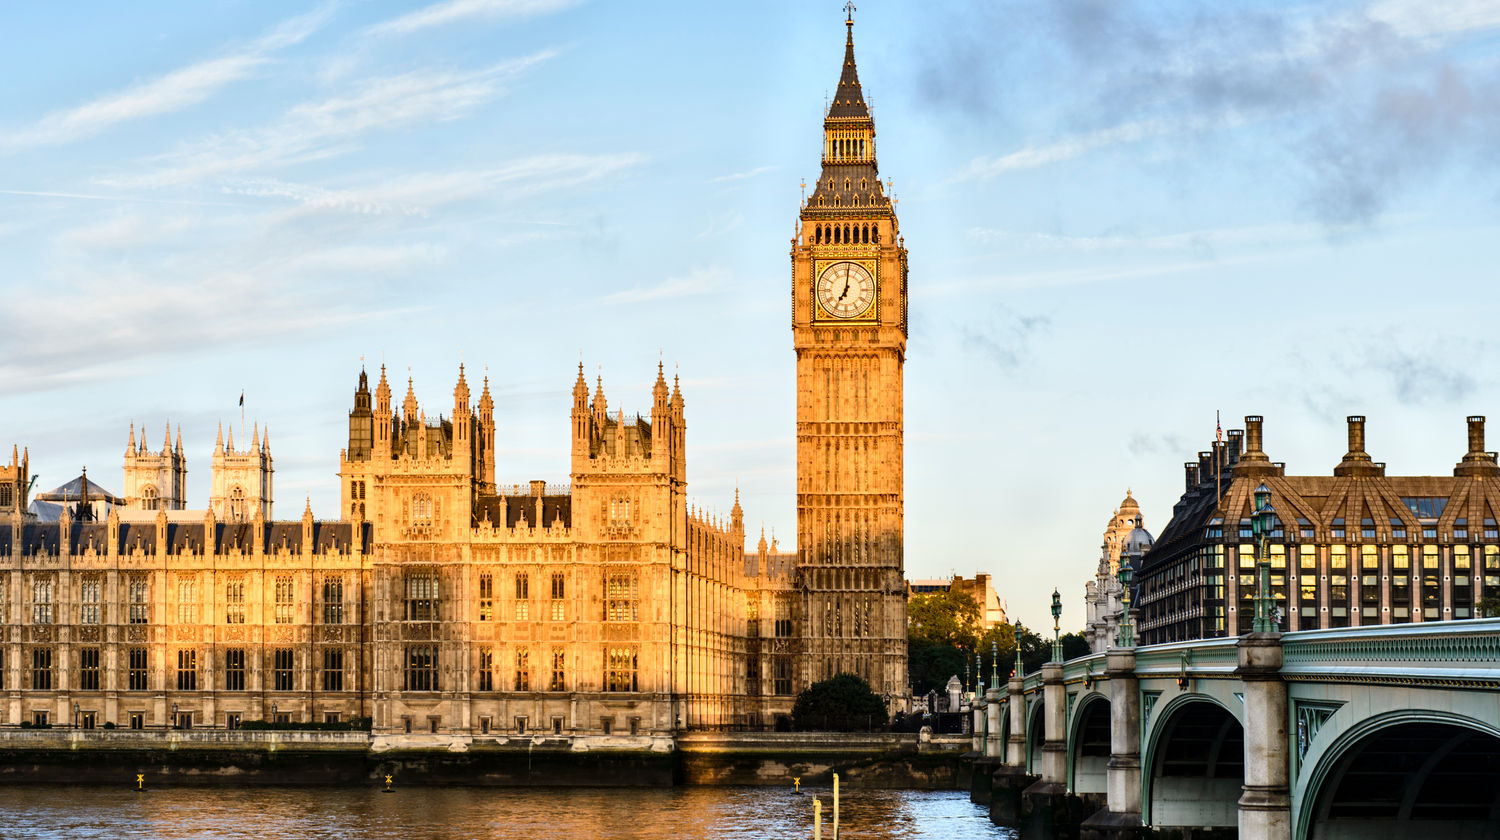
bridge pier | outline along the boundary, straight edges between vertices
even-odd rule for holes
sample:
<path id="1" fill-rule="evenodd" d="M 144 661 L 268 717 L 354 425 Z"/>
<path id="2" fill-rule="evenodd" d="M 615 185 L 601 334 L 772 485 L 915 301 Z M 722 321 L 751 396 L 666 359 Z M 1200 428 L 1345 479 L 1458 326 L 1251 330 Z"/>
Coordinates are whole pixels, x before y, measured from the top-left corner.
<path id="1" fill-rule="evenodd" d="M 992 802 L 993 774 L 1002 764 L 1000 756 L 1002 751 L 1000 704 L 1000 690 L 992 687 L 985 692 L 983 705 L 979 707 L 982 711 L 984 723 L 982 747 L 982 755 L 974 760 L 970 790 L 971 801 L 988 806 Z"/>
<path id="2" fill-rule="evenodd" d="M 1024 680 L 1019 665 L 1007 684 L 1009 724 L 1005 763 L 994 768 L 991 780 L 990 817 L 995 824 L 1007 827 L 1017 827 L 1021 824 L 1023 792 L 1036 781 L 1036 777 L 1027 773 L 1026 705 L 1024 695 Z"/>
<path id="3" fill-rule="evenodd" d="M 1238 667 L 1234 673 L 1244 684 L 1244 729 L 1245 735 L 1243 792 L 1238 805 L 1239 839 L 1244 840 L 1291 840 L 1291 816 L 1289 783 L 1288 690 L 1280 672 L 1284 662 L 1280 633 L 1247 634 L 1238 643 Z"/>
<path id="4" fill-rule="evenodd" d="M 1044 742 L 1042 748 L 1042 778 L 1026 788 L 1022 795 L 1021 831 L 1028 840 L 1075 840 L 1084 814 L 1078 813 L 1082 801 L 1069 793 L 1067 774 L 1068 749 L 1067 738 L 1067 706 L 1062 663 L 1050 662 L 1042 667 Z"/>
<path id="5" fill-rule="evenodd" d="M 1111 752 L 1107 772 L 1107 807 L 1089 817 L 1081 826 L 1081 840 L 1134 840 L 1148 836 L 1141 819 L 1140 715 L 1140 698 L 1135 670 L 1135 647 L 1109 649 L 1106 659 L 1106 672 L 1110 682 L 1111 729 Z"/>

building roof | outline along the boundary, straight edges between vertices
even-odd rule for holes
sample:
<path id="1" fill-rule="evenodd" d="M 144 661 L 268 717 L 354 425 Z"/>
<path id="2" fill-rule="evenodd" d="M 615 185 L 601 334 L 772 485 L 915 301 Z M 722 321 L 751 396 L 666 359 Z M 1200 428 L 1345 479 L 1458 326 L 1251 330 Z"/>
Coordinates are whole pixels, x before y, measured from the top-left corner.
<path id="1" fill-rule="evenodd" d="M 74 522 L 65 534 L 59 522 L 27 522 L 14 529 L 11 523 L 0 523 L 0 557 L 16 553 L 27 555 L 57 554 L 60 545 L 66 545 L 69 553 L 81 553 L 91 548 L 102 553 L 108 551 L 108 522 Z M 254 525 L 247 523 L 216 523 L 211 533 L 205 530 L 205 523 L 169 523 L 165 525 L 169 553 L 220 553 L 236 548 L 245 553 L 252 553 L 254 545 Z M 362 541 L 361 551 L 369 551 L 370 528 L 367 523 L 314 521 L 313 526 L 313 550 L 317 553 L 349 553 L 357 539 Z M 303 522 L 299 521 L 266 522 L 263 550 L 286 549 L 295 552 L 302 551 Z M 154 553 L 157 543 L 157 523 L 122 523 L 118 527 L 117 551 L 126 552 L 138 546 L 145 553 Z"/>
<path id="2" fill-rule="evenodd" d="M 74 502 L 81 501 L 84 497 L 85 488 L 87 488 L 87 498 L 91 501 L 105 501 L 115 504 L 122 504 L 123 501 L 99 485 L 88 479 L 85 472 L 78 477 L 46 493 L 37 494 L 34 498 L 45 501 L 60 502 Z"/>

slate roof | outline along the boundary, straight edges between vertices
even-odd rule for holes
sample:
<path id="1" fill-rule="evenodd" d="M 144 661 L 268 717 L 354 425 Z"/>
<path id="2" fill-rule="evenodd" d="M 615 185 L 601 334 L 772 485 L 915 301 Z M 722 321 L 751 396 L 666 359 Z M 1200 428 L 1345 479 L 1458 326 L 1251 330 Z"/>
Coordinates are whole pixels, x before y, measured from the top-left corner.
<path id="1" fill-rule="evenodd" d="M 506 509 L 503 526 L 507 528 L 524 527 L 537 527 L 535 508 L 536 495 L 504 495 Z M 543 507 L 541 527 L 550 527 L 560 517 L 564 527 L 572 527 L 572 495 L 549 494 L 541 496 Z M 501 527 L 500 504 L 501 495 L 485 495 L 477 498 L 473 508 L 473 520 L 475 525 L 487 521 L 496 527 Z"/>
<path id="2" fill-rule="evenodd" d="M 168 523 L 166 535 L 170 553 L 224 552 L 236 547 L 245 553 L 252 553 L 254 526 L 248 523 L 216 523 L 213 534 L 206 536 L 204 523 Z M 58 522 L 23 522 L 13 535 L 12 522 L 0 522 L 0 556 L 8 556 L 15 550 L 27 555 L 56 554 L 65 537 Z M 315 521 L 313 525 L 314 551 L 318 553 L 349 553 L 356 539 L 362 540 L 362 550 L 369 551 L 370 529 L 368 524 Z M 99 522 L 74 522 L 65 538 L 72 554 L 84 551 L 91 545 L 101 552 L 108 550 L 108 524 Z M 119 550 L 124 552 L 137 545 L 147 552 L 154 552 L 157 542 L 157 523 L 122 523 L 118 525 Z M 295 553 L 302 549 L 302 521 L 266 522 L 264 549 L 269 550 L 285 545 Z"/>

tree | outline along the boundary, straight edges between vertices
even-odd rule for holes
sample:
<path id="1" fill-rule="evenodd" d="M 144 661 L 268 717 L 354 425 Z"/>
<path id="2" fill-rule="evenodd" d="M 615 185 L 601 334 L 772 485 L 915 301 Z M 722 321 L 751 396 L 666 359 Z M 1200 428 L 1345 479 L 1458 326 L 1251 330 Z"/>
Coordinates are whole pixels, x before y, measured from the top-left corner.
<path id="1" fill-rule="evenodd" d="M 792 711 L 793 727 L 798 730 L 848 731 L 865 731 L 884 727 L 888 719 L 885 703 L 862 678 L 852 674 L 840 673 L 829 679 L 814 683 L 796 697 Z"/>
<path id="2" fill-rule="evenodd" d="M 973 651 L 979 639 L 981 627 L 981 612 L 977 603 L 969 594 L 951 591 L 914 594 L 908 603 L 909 640 L 915 643 L 939 645 Z"/>
<path id="3" fill-rule="evenodd" d="M 1475 611 L 1476 617 L 1500 617 L 1500 596 L 1490 596 L 1480 600 L 1476 605 Z"/>

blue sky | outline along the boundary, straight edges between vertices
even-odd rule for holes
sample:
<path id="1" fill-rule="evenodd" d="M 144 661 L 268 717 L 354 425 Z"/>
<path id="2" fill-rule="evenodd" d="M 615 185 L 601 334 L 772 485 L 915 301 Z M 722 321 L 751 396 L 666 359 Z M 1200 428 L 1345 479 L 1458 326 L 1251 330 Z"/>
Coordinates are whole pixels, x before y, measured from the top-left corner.
<path id="1" fill-rule="evenodd" d="M 802 179 L 816 178 L 822 106 L 838 75 L 844 30 L 840 3 L 622 3 L 527 0 L 326 3 L 221 1 L 143 6 L 12 3 L 0 8 L 0 250 L 0 440 L 29 446 L 43 488 L 90 468 L 94 479 L 116 488 L 128 424 L 182 424 L 192 505 L 204 505 L 215 425 L 247 416 L 271 428 L 279 515 L 295 515 L 308 494 L 318 515 L 336 517 L 337 463 L 360 362 L 414 383 L 428 413 L 448 412 L 459 359 L 496 391 L 500 480 L 566 479 L 568 394 L 580 354 L 591 377 L 602 367 L 610 406 L 646 412 L 657 359 L 681 373 L 688 408 L 690 489 L 703 505 L 727 510 L 738 483 L 750 525 L 792 534 L 794 460 L 788 257 Z M 1326 473 L 1344 452 L 1344 414 L 1369 415 L 1369 451 L 1395 474 L 1447 473 L 1464 452 L 1464 415 L 1500 412 L 1495 398 L 1494 267 L 1500 260 L 1500 5 L 1482 0 L 1391 0 L 1308 4 L 1059 0 L 919 4 L 865 1 L 856 14 L 856 50 L 911 258 L 912 325 L 906 374 L 907 576 L 994 573 L 1014 612 L 1040 626 L 1054 585 L 1065 593 L 1065 626 L 1077 627 L 1104 524 L 1128 486 L 1159 533 L 1181 488 L 1181 464 L 1246 413 L 1265 414 L 1267 450 L 1293 472 Z"/>

